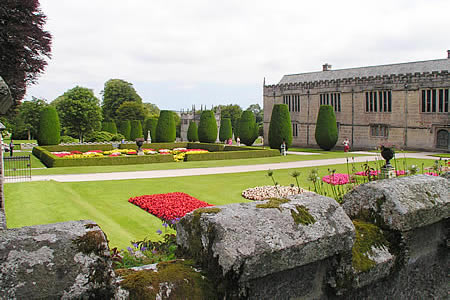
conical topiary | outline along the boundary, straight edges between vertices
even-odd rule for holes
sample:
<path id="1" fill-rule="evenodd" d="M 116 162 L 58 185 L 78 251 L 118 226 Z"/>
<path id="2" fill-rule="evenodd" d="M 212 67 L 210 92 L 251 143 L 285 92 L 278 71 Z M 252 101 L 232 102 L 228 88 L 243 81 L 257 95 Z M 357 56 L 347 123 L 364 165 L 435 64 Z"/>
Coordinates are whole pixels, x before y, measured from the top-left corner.
<path id="1" fill-rule="evenodd" d="M 195 142 L 199 140 L 198 137 L 198 128 L 196 123 L 194 122 L 196 121 L 191 121 L 188 128 L 187 134 L 187 138 L 189 142 Z"/>
<path id="2" fill-rule="evenodd" d="M 338 139 L 338 131 L 337 126 L 336 119 L 333 107 L 329 105 L 321 105 L 318 114 L 316 123 L 315 134 L 316 143 L 318 144 L 320 148 L 327 151 L 331 149 L 335 146 Z"/>
<path id="3" fill-rule="evenodd" d="M 114 121 L 104 121 L 103 123 L 102 121 L 102 126 L 101 130 L 104 131 L 109 132 L 113 134 L 117 134 L 117 129 L 116 125 Z"/>
<path id="4" fill-rule="evenodd" d="M 251 110 L 247 110 L 243 112 L 239 122 L 239 133 L 240 141 L 244 144 L 248 146 L 252 145 L 256 139 L 258 134 L 257 126 L 254 114 Z"/>
<path id="5" fill-rule="evenodd" d="M 289 112 L 287 104 L 275 104 L 273 108 L 270 122 L 268 135 L 270 148 L 279 150 L 281 145 L 284 139 L 287 147 L 290 147 L 292 143 L 292 134 L 291 121 Z"/>
<path id="6" fill-rule="evenodd" d="M 134 120 L 131 122 L 130 140 L 135 142 L 136 138 L 142 138 L 143 136 L 141 121 L 139 120 Z"/>
<path id="7" fill-rule="evenodd" d="M 144 133 L 144 138 L 147 138 L 148 134 L 148 132 L 150 132 L 150 136 L 152 141 L 156 141 L 156 129 L 158 121 L 158 119 L 156 118 L 149 118 L 145 120 L 144 130 L 143 135 Z"/>
<path id="8" fill-rule="evenodd" d="M 126 140 L 130 140 L 131 128 L 131 124 L 129 120 L 118 121 L 118 133 L 122 134 L 125 138 Z"/>
<path id="9" fill-rule="evenodd" d="M 160 110 L 160 115 L 157 123 L 156 132 L 156 141 L 159 142 L 174 142 L 176 138 L 176 127 L 173 112 L 168 110 L 162 110 L 161 112 Z"/>
<path id="10" fill-rule="evenodd" d="M 200 142 L 209 143 L 213 143 L 216 141 L 217 137 L 217 133 L 218 133 L 216 120 L 213 111 L 209 110 L 204 110 L 206 111 L 202 111 L 198 128 L 198 137 Z"/>
<path id="11" fill-rule="evenodd" d="M 226 141 L 230 138 L 232 137 L 232 132 L 231 119 L 229 118 L 223 118 L 221 120 L 219 132 L 219 140 L 222 142 Z"/>
<path id="12" fill-rule="evenodd" d="M 60 141 L 60 134 L 61 128 L 59 118 L 55 106 L 47 106 L 41 109 L 40 116 L 39 125 L 38 140 L 38 144 L 42 146 L 49 145 L 58 145 Z"/>

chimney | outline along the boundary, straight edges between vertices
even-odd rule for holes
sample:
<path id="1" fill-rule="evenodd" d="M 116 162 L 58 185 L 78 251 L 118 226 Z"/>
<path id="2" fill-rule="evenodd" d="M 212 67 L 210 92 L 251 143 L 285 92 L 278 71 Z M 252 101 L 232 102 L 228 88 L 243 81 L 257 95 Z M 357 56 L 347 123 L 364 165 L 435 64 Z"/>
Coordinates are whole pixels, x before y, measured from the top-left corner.
<path id="1" fill-rule="evenodd" d="M 323 66 L 323 71 L 327 71 L 331 70 L 332 65 L 330 65 L 327 63 L 326 62 Z"/>

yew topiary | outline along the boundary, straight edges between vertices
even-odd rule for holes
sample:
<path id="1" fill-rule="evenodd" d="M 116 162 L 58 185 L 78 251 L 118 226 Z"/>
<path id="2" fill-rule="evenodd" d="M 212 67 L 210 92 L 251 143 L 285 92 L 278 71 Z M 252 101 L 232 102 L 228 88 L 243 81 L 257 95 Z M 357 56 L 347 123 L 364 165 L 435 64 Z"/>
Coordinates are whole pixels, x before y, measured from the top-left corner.
<path id="1" fill-rule="evenodd" d="M 336 119 L 333 107 L 329 105 L 321 105 L 318 114 L 316 123 L 315 136 L 316 142 L 320 148 L 327 151 L 331 149 L 335 146 L 338 139 L 338 131 L 337 126 Z"/>
<path id="2" fill-rule="evenodd" d="M 247 110 L 245 111 L 244 111 L 240 119 L 239 124 L 239 133 L 240 141 L 244 144 L 248 146 L 252 145 L 256 139 L 258 135 L 258 130 L 254 114 L 251 110 Z"/>
<path id="3" fill-rule="evenodd" d="M 176 127 L 173 112 L 168 110 L 161 110 L 160 115 L 156 128 L 156 142 L 171 142 L 175 141 L 176 137 Z"/>
<path id="4" fill-rule="evenodd" d="M 104 121 L 103 123 L 102 121 L 102 126 L 101 130 L 104 131 L 109 132 L 113 134 L 117 134 L 117 129 L 116 125 L 114 121 Z"/>
<path id="5" fill-rule="evenodd" d="M 216 141 L 218 132 L 216 120 L 213 111 L 209 110 L 204 110 L 206 111 L 203 111 L 200 118 L 200 122 L 198 128 L 198 137 L 200 142 L 209 143 L 213 143 Z"/>
<path id="6" fill-rule="evenodd" d="M 281 145 L 284 140 L 288 148 L 292 145 L 292 134 L 291 121 L 288 106 L 285 104 L 275 104 L 273 108 L 270 122 L 268 135 L 270 148 L 279 150 Z"/>
<path id="7" fill-rule="evenodd" d="M 41 109 L 40 116 L 39 124 L 38 143 L 40 146 L 49 145 L 58 145 L 60 141 L 60 134 L 61 128 L 59 118 L 55 106 L 47 106 Z"/>
<path id="8" fill-rule="evenodd" d="M 227 140 L 232 137 L 232 130 L 231 119 L 229 118 L 224 118 L 222 119 L 221 120 L 219 134 L 219 139 L 222 143 L 223 142 Z"/>
<path id="9" fill-rule="evenodd" d="M 187 138 L 189 142 L 195 142 L 199 140 L 198 137 L 198 128 L 196 123 L 194 122 L 196 121 L 191 121 L 188 128 L 187 134 Z"/>
<path id="10" fill-rule="evenodd" d="M 148 132 L 150 132 L 150 136 L 152 141 L 156 141 L 156 129 L 158 121 L 158 119 L 156 118 L 149 118 L 145 120 L 144 129 L 144 137 L 147 138 Z"/>
<path id="11" fill-rule="evenodd" d="M 130 140 L 131 128 L 131 124 L 129 120 L 118 121 L 118 133 L 122 134 L 125 138 L 126 140 Z"/>
<path id="12" fill-rule="evenodd" d="M 130 136 L 130 140 L 133 141 L 137 138 L 143 138 L 142 125 L 140 120 L 134 120 L 132 121 L 131 122 L 131 127 Z"/>

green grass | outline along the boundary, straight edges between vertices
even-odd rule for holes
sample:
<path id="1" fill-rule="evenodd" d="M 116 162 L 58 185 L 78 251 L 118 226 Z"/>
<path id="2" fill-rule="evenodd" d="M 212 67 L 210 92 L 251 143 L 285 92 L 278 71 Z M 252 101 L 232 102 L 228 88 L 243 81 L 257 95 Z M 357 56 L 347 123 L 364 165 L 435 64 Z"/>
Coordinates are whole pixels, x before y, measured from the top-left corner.
<path id="1" fill-rule="evenodd" d="M 446 158 L 450 158 L 450 153 L 438 153 L 436 154 L 430 155 L 434 157 Z"/>
<path id="2" fill-rule="evenodd" d="M 248 201 L 240 196 L 244 189 L 252 187 L 272 184 L 272 180 L 268 177 L 266 171 L 244 173 L 194 176 L 185 177 L 91 182 L 58 183 L 53 181 L 43 182 L 5 183 L 5 204 L 8 227 L 12 228 L 33 225 L 84 219 L 90 219 L 98 223 L 108 236 L 111 247 L 126 248 L 131 240 L 140 240 L 146 238 L 157 239 L 156 229 L 163 229 L 160 220 L 127 201 L 130 197 L 148 194 L 176 192 L 185 192 L 203 201 L 216 205 Z M 290 176 L 294 168 L 285 170 L 275 170 L 273 175 L 276 181 L 283 185 L 295 184 L 295 179 Z M 319 176 L 328 175 L 328 168 L 333 168 L 339 173 L 347 173 L 347 164 L 319 167 Z M 297 169 L 302 173 L 298 178 L 302 188 L 310 189 L 311 183 L 306 179 L 312 168 Z M 423 161 L 425 167 L 434 165 L 432 160 L 407 159 L 407 165 L 415 164 L 420 167 Z M 358 171 L 362 170 L 361 163 L 355 165 Z M 397 160 L 397 165 L 401 165 L 403 160 Z M 370 162 L 371 166 L 375 167 L 375 162 Z M 349 165 L 350 171 L 353 165 Z"/>
<path id="3" fill-rule="evenodd" d="M 30 156 L 31 163 L 31 167 L 34 168 L 46 168 L 39 159 L 34 156 L 31 152 L 31 150 L 23 150 L 19 151 L 13 151 L 13 156 Z M 5 152 L 2 154 L 6 157 L 10 157 L 10 152 Z"/>
<path id="4" fill-rule="evenodd" d="M 50 168 L 39 170 L 32 170 L 32 175 L 67 174 L 101 173 L 136 171 L 161 170 L 177 169 L 200 168 L 234 166 L 244 165 L 267 164 L 286 162 L 313 160 L 362 156 L 364 155 L 357 155 L 341 152 L 338 153 L 322 151 L 321 155 L 293 155 L 259 158 L 226 160 L 204 161 L 178 162 L 130 165 L 108 166 L 67 167 Z M 32 164 L 33 168 L 36 165 Z"/>

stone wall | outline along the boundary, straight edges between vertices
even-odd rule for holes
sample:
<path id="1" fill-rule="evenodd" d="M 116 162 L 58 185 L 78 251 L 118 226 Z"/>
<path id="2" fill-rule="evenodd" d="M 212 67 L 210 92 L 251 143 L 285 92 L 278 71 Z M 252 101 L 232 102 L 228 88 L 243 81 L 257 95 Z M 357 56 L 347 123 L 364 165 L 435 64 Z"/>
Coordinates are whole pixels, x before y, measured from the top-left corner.
<path id="1" fill-rule="evenodd" d="M 447 179 L 423 175 L 371 182 L 358 187 L 345 196 L 342 206 L 330 198 L 310 193 L 306 193 L 290 197 L 288 201 L 264 201 L 226 205 L 212 209 L 198 210 L 182 219 L 177 228 L 177 242 L 199 261 L 217 287 L 219 298 L 236 299 L 240 298 L 257 299 L 291 298 L 314 299 L 412 299 L 445 298 L 448 294 L 447 276 L 448 258 L 447 232 L 449 223 L 450 207 Z"/>

